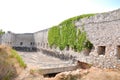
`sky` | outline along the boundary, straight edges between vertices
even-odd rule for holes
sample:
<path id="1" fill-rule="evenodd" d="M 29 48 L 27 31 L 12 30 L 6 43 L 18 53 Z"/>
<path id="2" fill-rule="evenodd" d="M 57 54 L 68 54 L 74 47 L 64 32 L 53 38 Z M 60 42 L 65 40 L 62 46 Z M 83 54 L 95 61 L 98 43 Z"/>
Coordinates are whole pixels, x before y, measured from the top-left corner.
<path id="1" fill-rule="evenodd" d="M 31 33 L 35 32 L 52 27 L 53 26 L 58 25 L 58 24 L 66 19 L 83 14 L 94 13 L 98 13 L 110 11 L 120 8 L 120 0 L 0 0 L 0 29 L 4 30 L 5 32 L 10 31 L 14 33 Z"/>

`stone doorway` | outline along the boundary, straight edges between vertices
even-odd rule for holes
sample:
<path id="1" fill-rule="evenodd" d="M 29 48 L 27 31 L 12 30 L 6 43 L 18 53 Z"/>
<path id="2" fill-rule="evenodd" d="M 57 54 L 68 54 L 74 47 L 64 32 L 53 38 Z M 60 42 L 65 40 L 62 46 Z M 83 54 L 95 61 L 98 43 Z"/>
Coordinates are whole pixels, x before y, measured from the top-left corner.
<path id="1" fill-rule="evenodd" d="M 120 45 L 118 46 L 117 47 L 117 55 L 116 55 L 119 60 L 120 58 Z"/>
<path id="2" fill-rule="evenodd" d="M 104 46 L 98 46 L 97 54 L 98 53 L 100 55 L 105 55 L 106 47 Z"/>

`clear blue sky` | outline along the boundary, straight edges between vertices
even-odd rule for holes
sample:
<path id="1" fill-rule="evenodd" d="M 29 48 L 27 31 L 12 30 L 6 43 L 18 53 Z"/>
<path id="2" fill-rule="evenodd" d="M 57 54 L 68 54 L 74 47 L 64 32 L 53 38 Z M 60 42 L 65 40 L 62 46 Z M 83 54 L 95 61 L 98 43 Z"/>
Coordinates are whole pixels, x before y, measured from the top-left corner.
<path id="1" fill-rule="evenodd" d="M 34 32 L 51 27 L 51 26 L 59 24 L 62 21 L 68 18 L 83 14 L 91 13 L 95 13 L 111 11 L 116 9 L 120 8 L 120 0 L 0 0 L 0 29 L 2 29 L 5 31 L 11 31 L 17 33 L 27 33 Z"/>

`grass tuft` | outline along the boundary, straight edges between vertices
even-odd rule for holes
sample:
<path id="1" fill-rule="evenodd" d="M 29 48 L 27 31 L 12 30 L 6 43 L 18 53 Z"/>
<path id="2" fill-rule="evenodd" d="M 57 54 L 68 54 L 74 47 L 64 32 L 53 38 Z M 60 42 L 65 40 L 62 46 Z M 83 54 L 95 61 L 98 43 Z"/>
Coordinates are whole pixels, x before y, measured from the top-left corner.
<path id="1" fill-rule="evenodd" d="M 24 62 L 21 57 L 15 50 L 11 49 L 11 57 L 12 57 L 16 58 L 18 62 L 21 67 L 26 68 L 26 64 Z"/>

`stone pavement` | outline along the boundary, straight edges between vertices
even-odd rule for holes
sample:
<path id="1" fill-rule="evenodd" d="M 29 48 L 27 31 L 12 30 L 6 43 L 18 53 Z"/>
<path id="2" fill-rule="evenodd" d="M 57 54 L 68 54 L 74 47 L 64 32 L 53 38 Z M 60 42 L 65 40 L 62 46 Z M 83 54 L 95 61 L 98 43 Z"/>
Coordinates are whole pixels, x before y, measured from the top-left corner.
<path id="1" fill-rule="evenodd" d="M 30 70 L 35 70 L 33 69 L 37 70 L 48 69 L 53 68 L 57 69 L 56 68 L 66 67 L 70 67 L 68 66 L 75 65 L 69 60 L 70 61 L 65 61 L 61 60 L 61 59 L 46 55 L 41 52 L 18 52 L 19 56 L 20 54 L 21 56 L 27 65 L 27 68 L 21 72 L 21 74 L 16 78 L 13 80 L 43 80 L 42 74 L 41 76 L 36 76 L 38 77 L 33 76 L 30 74 Z"/>
<path id="2" fill-rule="evenodd" d="M 36 67 L 41 69 L 42 67 L 42 69 L 45 68 L 50 68 L 61 67 L 65 67 L 73 65 L 72 62 L 73 61 L 68 60 L 70 61 L 65 61 L 61 60 L 58 58 L 57 58 L 50 56 L 44 54 L 40 52 L 17 52 L 20 54 L 27 65 L 28 67 L 31 66 Z"/>

